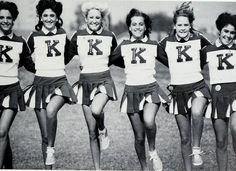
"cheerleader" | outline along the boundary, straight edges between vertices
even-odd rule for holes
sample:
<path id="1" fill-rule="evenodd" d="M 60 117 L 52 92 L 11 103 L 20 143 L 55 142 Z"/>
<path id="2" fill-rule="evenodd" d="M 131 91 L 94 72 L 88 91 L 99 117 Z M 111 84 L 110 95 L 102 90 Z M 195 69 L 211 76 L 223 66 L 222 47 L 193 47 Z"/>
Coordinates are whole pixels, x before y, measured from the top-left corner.
<path id="1" fill-rule="evenodd" d="M 76 31 L 72 37 L 70 47 L 70 56 L 79 55 L 81 65 L 81 69 L 80 77 L 79 81 L 74 84 L 74 90 L 78 98 L 78 103 L 83 105 L 82 107 L 87 125 L 89 134 L 90 144 L 91 151 L 94 165 L 96 170 L 100 170 L 100 157 L 101 155 L 100 150 L 104 150 L 108 148 L 109 144 L 109 139 L 108 135 L 107 130 L 104 124 L 104 115 L 103 110 L 109 99 L 110 100 L 116 100 L 117 98 L 116 92 L 115 88 L 114 83 L 111 77 L 108 65 L 109 60 L 109 56 L 114 49 L 117 45 L 115 35 L 111 32 L 104 29 L 103 25 L 103 21 L 108 11 L 106 4 L 87 2 L 82 5 L 81 9 L 85 18 L 86 24 L 86 29 Z"/>
<path id="2" fill-rule="evenodd" d="M 193 29 L 192 25 L 194 20 L 194 16 L 193 9 L 189 7 L 191 2 L 187 3 L 183 3 L 174 13 L 173 21 L 174 25 L 174 29 L 172 33 L 161 41 L 160 42 L 159 56 L 168 58 L 170 77 L 171 77 L 169 90 L 171 90 L 172 100 L 169 113 L 174 113 L 180 134 L 181 140 L 181 147 L 185 170 L 191 171 L 192 165 L 197 166 L 202 165 L 203 161 L 201 155 L 202 153 L 200 143 L 203 127 L 203 115 L 210 96 L 209 89 L 205 83 L 201 71 L 201 64 L 200 49 L 207 45 L 211 44 L 203 35 Z M 193 134 L 192 145 L 191 149 L 191 129 Z M 192 119 L 192 130 L 191 127 L 191 117 Z M 192 155 L 192 163 L 191 161 L 191 157 Z"/>
<path id="3" fill-rule="evenodd" d="M 0 58 L 0 168 L 12 169 L 12 153 L 10 145 L 10 141 L 8 133 L 18 110 L 18 109 L 22 111 L 25 110 L 25 103 L 22 89 L 21 89 L 18 78 L 18 68 L 23 66 L 29 71 L 34 73 L 35 71 L 33 62 L 30 56 L 30 52 L 25 40 L 20 36 L 15 35 L 12 30 L 15 21 L 19 13 L 16 4 L 12 2 L 4 1 L 0 1 L 0 47 L 1 51 Z"/>
<path id="4" fill-rule="evenodd" d="M 142 170 L 148 170 L 145 152 L 145 133 L 147 136 L 150 159 L 153 163 L 153 167 L 155 171 L 159 171 L 163 170 L 163 166 L 161 160 L 158 155 L 155 147 L 156 131 L 156 127 L 155 118 L 160 106 L 161 102 L 165 103 L 169 101 L 168 97 L 161 89 L 159 85 L 158 85 L 154 76 L 155 72 L 155 60 L 157 56 L 157 52 L 158 46 L 157 42 L 149 40 L 149 35 L 151 31 L 151 21 L 148 15 L 136 9 L 131 9 L 126 19 L 126 22 L 130 36 L 130 40 L 124 40 L 116 49 L 112 55 L 111 64 L 125 68 L 126 79 L 124 91 L 121 102 L 121 112 L 127 113 L 133 129 L 135 141 L 134 145 Z M 166 65 L 168 65 L 167 61 L 164 57 L 165 60 L 157 59 Z"/>
<path id="5" fill-rule="evenodd" d="M 216 22 L 216 26 L 219 32 L 219 37 L 216 41 L 214 45 L 210 45 L 202 50 L 202 54 L 205 58 L 208 63 L 209 69 L 210 83 L 212 87 L 211 91 L 212 97 L 212 111 L 211 116 L 216 138 L 216 155 L 218 167 L 218 171 L 226 171 L 228 158 L 227 152 L 228 138 L 228 125 L 230 125 L 233 142 L 232 143 L 236 154 L 236 77 L 235 79 L 236 71 L 236 46 L 233 41 L 235 37 L 236 31 L 236 21 L 232 15 L 228 13 L 223 13 L 218 16 Z"/>
<path id="6" fill-rule="evenodd" d="M 41 132 L 42 140 L 42 151 L 45 164 L 49 168 L 56 163 L 54 154 L 55 152 L 54 146 L 57 127 L 57 113 L 65 103 L 75 103 L 77 100 L 72 88 L 68 82 L 65 73 L 65 66 L 70 60 L 67 55 L 69 44 L 65 31 L 61 27 L 63 22 L 60 16 L 62 12 L 62 4 L 54 0 L 40 0 L 37 5 L 36 8 L 39 19 L 38 23 L 35 27 L 36 31 L 31 33 L 28 39 L 28 44 L 35 59 L 35 65 L 36 71 L 33 84 L 25 94 L 28 106 L 35 109 L 36 114 Z"/>

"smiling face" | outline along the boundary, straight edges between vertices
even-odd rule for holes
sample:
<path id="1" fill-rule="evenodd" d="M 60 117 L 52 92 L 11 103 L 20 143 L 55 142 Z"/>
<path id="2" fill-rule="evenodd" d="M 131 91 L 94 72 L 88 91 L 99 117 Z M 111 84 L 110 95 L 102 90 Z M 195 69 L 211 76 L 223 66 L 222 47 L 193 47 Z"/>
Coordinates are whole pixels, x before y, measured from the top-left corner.
<path id="1" fill-rule="evenodd" d="M 236 31 L 234 26 L 230 24 L 229 24 L 225 26 L 221 29 L 219 37 L 220 40 L 223 45 L 228 45 L 232 43 L 235 37 L 235 31 Z"/>
<path id="2" fill-rule="evenodd" d="M 41 21 L 43 22 L 43 26 L 48 30 L 51 31 L 55 29 L 57 21 L 58 21 L 58 17 L 57 17 L 55 12 L 53 11 L 51 10 L 53 9 L 45 9 L 43 13 L 42 12 Z"/>
<path id="3" fill-rule="evenodd" d="M 1 10 L 0 11 L 0 31 L 6 35 L 10 34 L 12 32 L 12 28 L 14 24 L 14 23 L 11 13 L 7 10 L 3 9 Z"/>
<path id="4" fill-rule="evenodd" d="M 142 39 L 144 37 L 144 33 L 146 29 L 145 22 L 144 23 L 144 18 L 141 16 L 133 16 L 131 19 L 131 23 L 129 27 L 130 32 L 131 32 L 133 37 L 136 39 Z"/>
<path id="5" fill-rule="evenodd" d="M 86 22 L 88 27 L 91 31 L 98 31 L 102 26 L 102 19 L 101 12 L 99 10 L 95 9 L 90 9 L 92 10 L 89 10 L 87 15 L 85 19 Z"/>
<path id="6" fill-rule="evenodd" d="M 184 16 L 178 16 L 176 21 L 176 25 L 175 23 L 174 28 L 176 31 L 177 36 L 181 38 L 185 38 L 189 36 L 191 27 L 191 25 L 188 18 Z"/>

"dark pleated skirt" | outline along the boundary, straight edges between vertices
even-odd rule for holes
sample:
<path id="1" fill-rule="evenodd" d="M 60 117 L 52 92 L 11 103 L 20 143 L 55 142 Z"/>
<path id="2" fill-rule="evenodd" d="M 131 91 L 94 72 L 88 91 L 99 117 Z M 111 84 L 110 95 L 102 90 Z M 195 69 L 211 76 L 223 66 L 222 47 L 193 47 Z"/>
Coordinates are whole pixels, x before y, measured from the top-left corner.
<path id="1" fill-rule="evenodd" d="M 42 108 L 45 109 L 47 105 L 51 98 L 55 95 L 59 95 L 65 98 L 67 103 L 72 104 L 77 102 L 77 100 L 74 92 L 71 86 L 68 82 L 66 76 L 54 77 L 45 77 L 35 76 L 35 77 L 34 81 L 32 85 L 27 87 L 24 91 L 25 93 L 26 105 L 32 108 L 36 108 L 38 109 Z"/>
<path id="2" fill-rule="evenodd" d="M 236 83 L 223 83 L 225 84 L 220 84 L 212 85 L 212 91 L 211 89 L 212 97 L 212 108 L 211 117 L 217 119 L 222 119 L 229 118 L 232 113 L 236 111 Z"/>
<path id="3" fill-rule="evenodd" d="M 144 85 L 140 85 L 136 86 L 125 85 L 125 87 L 121 102 L 121 107 L 120 105 L 121 112 L 126 113 L 137 113 L 143 110 L 144 106 L 146 102 L 157 104 L 161 103 L 167 103 L 169 102 L 169 98 L 168 97 L 160 87 L 157 83 L 158 82 L 154 82 L 149 84 Z"/>
<path id="4" fill-rule="evenodd" d="M 194 83 L 182 85 L 173 85 L 171 86 L 173 90 L 171 92 L 172 101 L 170 105 L 170 109 L 169 112 L 175 114 L 186 114 L 190 112 L 192 100 L 197 97 L 204 97 L 209 100 L 210 99 L 211 99 L 210 89 L 209 88 L 204 81 L 205 80 L 201 80 L 201 81 Z"/>
<path id="5" fill-rule="evenodd" d="M 1 85 L 0 88 L 0 101 L 1 107 L 16 110 L 21 109 L 19 110 L 23 111 L 27 108 L 25 106 L 24 95 L 19 83 L 19 82 L 16 83 L 8 85 Z"/>
<path id="6" fill-rule="evenodd" d="M 80 77 L 79 81 L 74 84 L 73 83 L 73 88 L 76 95 L 77 96 L 78 104 L 90 105 L 95 95 L 99 93 L 103 93 L 107 95 L 108 96 L 110 100 L 117 100 L 117 95 L 115 85 L 111 77 L 110 72 L 109 70 L 107 71 L 96 73 L 81 74 Z"/>

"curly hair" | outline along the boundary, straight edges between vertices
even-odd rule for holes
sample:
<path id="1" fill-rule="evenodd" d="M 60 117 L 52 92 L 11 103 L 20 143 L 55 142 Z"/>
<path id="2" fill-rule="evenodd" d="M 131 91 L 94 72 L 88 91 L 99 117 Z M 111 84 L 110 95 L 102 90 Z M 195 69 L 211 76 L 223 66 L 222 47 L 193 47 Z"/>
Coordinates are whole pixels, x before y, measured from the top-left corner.
<path id="1" fill-rule="evenodd" d="M 56 17 L 57 15 L 58 20 L 56 24 L 56 27 L 59 28 L 63 25 L 63 21 L 60 17 L 60 16 L 62 13 L 62 3 L 60 2 L 55 1 L 57 0 L 40 0 L 36 6 L 36 9 L 39 20 L 36 26 L 35 27 L 36 30 L 38 31 L 42 29 L 43 23 L 41 20 L 41 19 L 43 12 L 47 9 L 51 9 L 54 13 L 55 11 Z"/>
<path id="2" fill-rule="evenodd" d="M 235 20 L 236 18 L 232 15 L 226 12 L 225 13 L 221 13 L 218 17 L 215 23 L 218 30 L 219 31 L 221 31 L 223 27 L 224 27 L 229 24 L 231 24 L 236 30 L 236 22 Z"/>
<path id="3" fill-rule="evenodd" d="M 149 16 L 146 14 L 134 8 L 133 9 L 132 8 L 126 18 L 126 24 L 128 28 L 129 28 L 131 24 L 131 18 L 135 16 L 140 16 L 144 18 L 144 21 L 146 29 L 144 32 L 144 36 L 145 34 L 148 38 L 150 37 L 149 34 L 151 33 L 152 27 L 152 22 Z M 128 29 L 129 31 L 130 36 L 131 38 L 132 34 L 130 30 Z"/>
<path id="4" fill-rule="evenodd" d="M 95 2 L 86 2 L 81 5 L 81 10 L 84 16 L 87 17 L 88 13 L 91 9 L 95 9 L 99 11 L 100 11 L 102 18 L 104 18 L 107 14 L 108 16 L 109 10 L 108 12 L 108 7 L 107 3 Z"/>
<path id="5" fill-rule="evenodd" d="M 11 13 L 13 20 L 14 21 L 15 21 L 19 13 L 17 6 L 14 2 L 2 1 L 0 1 L 0 10 L 7 10 Z"/>
<path id="6" fill-rule="evenodd" d="M 192 33 L 193 29 L 192 27 L 193 22 L 195 19 L 193 11 L 193 8 L 190 7 L 191 1 L 189 2 L 183 2 L 179 7 L 178 6 L 174 12 L 173 21 L 174 25 L 175 23 L 176 25 L 177 19 L 179 16 L 187 17 L 191 26 L 190 32 L 191 31 Z"/>

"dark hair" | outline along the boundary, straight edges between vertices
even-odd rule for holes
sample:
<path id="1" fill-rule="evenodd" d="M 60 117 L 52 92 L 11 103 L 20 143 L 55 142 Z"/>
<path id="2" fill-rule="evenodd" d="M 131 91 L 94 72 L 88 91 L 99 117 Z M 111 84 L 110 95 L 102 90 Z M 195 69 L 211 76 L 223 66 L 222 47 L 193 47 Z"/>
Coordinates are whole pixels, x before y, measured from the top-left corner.
<path id="1" fill-rule="evenodd" d="M 216 23 L 216 28 L 217 26 L 218 31 L 221 31 L 223 27 L 224 27 L 229 24 L 231 24 L 236 30 L 236 20 L 235 22 L 236 17 L 226 12 L 225 13 L 221 13 L 218 17 L 215 23 Z"/>
<path id="2" fill-rule="evenodd" d="M 0 1 L 0 10 L 7 10 L 11 13 L 13 20 L 14 21 L 15 21 L 19 13 L 17 6 L 15 3 L 6 1 Z"/>
<path id="3" fill-rule="evenodd" d="M 194 30 L 192 25 L 194 20 L 195 20 L 194 14 L 193 12 L 193 8 L 190 8 L 190 6 L 191 2 L 186 2 L 182 3 L 179 7 L 178 6 L 174 12 L 173 21 L 174 25 L 175 23 L 176 25 L 177 19 L 179 16 L 187 17 L 191 26 L 190 32 L 194 32 L 192 31 Z"/>
<path id="4" fill-rule="evenodd" d="M 126 18 L 126 24 L 128 27 L 129 28 L 131 24 L 131 18 L 135 16 L 140 16 L 144 18 L 144 22 L 146 27 L 146 31 L 145 29 L 144 34 L 145 35 L 149 38 L 149 34 L 151 33 L 152 27 L 152 22 L 149 16 L 142 12 L 138 10 L 133 8 L 133 10 L 132 8 Z M 132 34 L 130 30 L 128 28 L 130 36 L 131 38 Z"/>
<path id="5" fill-rule="evenodd" d="M 57 15 L 58 20 L 56 24 L 56 27 L 59 28 L 63 25 L 63 21 L 60 17 L 60 16 L 62 13 L 62 3 L 60 2 L 55 1 L 57 0 L 40 0 L 37 5 L 36 8 L 37 14 L 39 19 L 38 23 L 35 27 L 36 30 L 38 31 L 42 29 L 43 23 L 41 20 L 41 19 L 43 12 L 47 9 L 51 9 L 54 13 L 55 11 L 56 17 Z"/>

